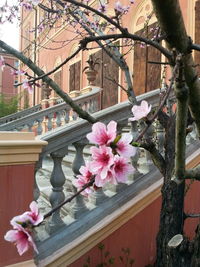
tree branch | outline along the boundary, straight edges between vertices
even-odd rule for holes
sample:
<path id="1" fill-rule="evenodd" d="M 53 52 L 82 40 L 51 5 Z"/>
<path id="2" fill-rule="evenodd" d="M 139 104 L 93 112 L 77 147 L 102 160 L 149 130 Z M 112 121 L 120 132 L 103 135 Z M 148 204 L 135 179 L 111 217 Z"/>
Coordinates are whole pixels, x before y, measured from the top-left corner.
<path id="1" fill-rule="evenodd" d="M 200 181 L 200 166 L 198 166 L 192 169 L 187 169 L 185 172 L 184 178 L 187 179 L 194 179 Z"/>
<path id="2" fill-rule="evenodd" d="M 156 148 L 155 144 L 153 142 L 150 142 L 146 143 L 142 143 L 138 146 L 145 149 L 150 152 L 153 162 L 157 167 L 163 175 L 165 174 L 166 166 L 165 160 L 164 159 L 157 149 Z"/>
<path id="3" fill-rule="evenodd" d="M 143 42 L 149 45 L 150 45 L 158 50 L 171 62 L 172 60 L 172 53 L 168 50 L 162 46 L 157 42 L 153 41 L 150 39 L 133 34 L 129 33 L 128 30 L 127 31 L 122 33 L 123 34 L 109 34 L 101 36 L 92 36 L 86 37 L 80 42 L 84 42 L 88 43 L 92 41 L 102 40 L 117 39 L 127 38 L 132 40 L 137 41 Z"/>
<path id="4" fill-rule="evenodd" d="M 135 142 L 138 142 L 143 136 L 154 121 L 158 115 L 160 111 L 160 109 L 161 111 L 164 105 L 165 105 L 166 101 L 169 96 L 175 81 L 177 70 L 178 69 L 178 65 L 176 64 L 173 70 L 172 76 L 169 87 L 168 86 L 168 91 L 166 93 L 157 110 L 154 114 L 151 119 L 149 119 L 146 127 L 145 127 L 137 138 Z"/>
<path id="5" fill-rule="evenodd" d="M 177 59 L 178 68 L 179 70 L 178 77 L 176 80 L 175 92 L 177 100 L 176 122 L 175 147 L 176 152 L 175 161 L 175 175 L 176 179 L 184 181 L 185 167 L 185 162 L 186 140 L 186 129 L 187 125 L 188 103 L 188 89 L 183 79 L 184 79 L 184 73 L 182 61 L 182 57 L 181 57 Z"/>

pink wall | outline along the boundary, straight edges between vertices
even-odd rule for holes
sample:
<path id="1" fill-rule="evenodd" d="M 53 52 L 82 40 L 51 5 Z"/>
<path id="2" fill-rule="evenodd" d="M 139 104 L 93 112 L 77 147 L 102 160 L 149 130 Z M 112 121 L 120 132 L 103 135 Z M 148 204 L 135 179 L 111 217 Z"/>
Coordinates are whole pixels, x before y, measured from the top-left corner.
<path id="1" fill-rule="evenodd" d="M 105 245 L 104 252 L 109 251 L 111 256 L 115 258 L 115 262 L 113 266 L 118 267 L 124 266 L 119 259 L 119 255 L 124 256 L 121 250 L 123 248 L 130 248 L 130 258 L 133 258 L 135 260 L 134 267 L 143 267 L 146 265 L 154 263 L 156 252 L 156 235 L 158 230 L 159 224 L 159 216 L 161 204 L 161 197 L 160 197 L 152 203 L 116 231 L 114 232 L 108 237 L 101 242 Z M 191 187 L 186 196 L 185 212 L 194 213 L 199 213 L 200 194 L 199 193 L 200 189 L 200 185 L 197 181 L 191 185 Z M 96 246 L 87 253 L 72 264 L 68 267 L 78 267 L 82 266 L 86 264 L 86 260 L 90 255 L 91 262 L 89 266 L 93 267 L 100 263 L 101 263 L 101 253 L 98 247 Z M 191 237 L 193 236 L 196 227 L 199 220 L 197 219 L 188 219 L 186 222 L 185 232 Z"/>
<path id="2" fill-rule="evenodd" d="M 30 251 L 23 256 L 19 256 L 15 247 L 12 243 L 5 241 L 3 237 L 8 230 L 11 230 L 10 221 L 13 217 L 20 214 L 29 209 L 29 205 L 33 199 L 34 177 L 34 164 L 29 164 L 23 165 L 0 166 L 0 194 L 1 198 L 0 205 L 0 266 L 3 266 L 27 260 L 32 258 L 32 252 Z"/>
<path id="3" fill-rule="evenodd" d="M 17 94 L 17 88 L 14 87 L 15 77 L 14 75 L 11 75 L 11 68 L 6 66 L 3 71 L 2 74 L 2 83 L 0 89 L 1 90 L 0 93 L 3 93 L 5 96 L 10 97 L 11 97 Z M 3 56 L 4 58 L 6 63 L 12 65 L 10 66 L 14 66 L 15 59 L 14 58 L 10 58 L 10 56 L 4 55 Z"/>

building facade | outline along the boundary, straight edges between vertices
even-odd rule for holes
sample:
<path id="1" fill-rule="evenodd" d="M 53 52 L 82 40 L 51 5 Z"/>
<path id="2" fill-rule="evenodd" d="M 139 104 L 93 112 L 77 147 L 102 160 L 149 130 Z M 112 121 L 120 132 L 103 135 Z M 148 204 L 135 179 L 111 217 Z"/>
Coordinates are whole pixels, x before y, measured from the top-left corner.
<path id="1" fill-rule="evenodd" d="M 16 95 L 18 90 L 17 89 L 14 85 L 18 80 L 17 76 L 12 74 L 11 69 L 10 67 L 5 66 L 3 70 L 0 67 L 0 94 L 1 94 L 6 98 L 11 98 Z M 18 68 L 18 61 L 16 58 L 2 50 L 0 50 L 0 57 L 1 55 L 4 59 L 6 64 L 8 64 L 13 67 L 16 68 Z"/>
<path id="2" fill-rule="evenodd" d="M 45 29 L 41 23 L 45 17 L 45 12 L 38 7 L 31 12 L 25 11 L 22 12 L 21 35 L 21 50 L 37 64 L 42 69 L 47 72 L 53 69 L 61 63 L 77 49 L 81 36 L 81 30 L 74 26 L 60 19 L 53 20 L 51 29 Z M 95 85 L 103 88 L 101 96 L 101 108 L 105 108 L 111 105 L 124 101 L 127 97 L 119 85 L 127 86 L 124 73 L 112 59 L 95 43 L 90 43 L 88 49 L 81 52 L 55 72 L 51 76 L 65 92 L 69 93 L 73 97 L 86 92 L 85 88 L 87 88 L 88 83 L 84 69 L 87 65 L 87 61 L 90 55 L 91 55 L 100 62 L 94 67 L 98 73 L 96 78 Z M 166 70 L 165 65 L 155 63 L 167 61 L 156 49 L 149 46 L 144 46 L 139 43 L 135 42 L 132 47 L 124 45 L 124 40 L 117 40 L 118 48 L 122 54 L 126 54 L 125 58 L 130 70 L 132 76 L 134 91 L 138 95 L 163 86 L 163 77 L 169 74 L 170 70 Z M 122 25 L 130 30 L 130 32 L 135 33 L 152 38 L 155 34 L 155 28 L 157 30 L 156 19 L 152 11 L 151 0 L 136 0 L 127 14 L 122 18 Z M 180 0 L 180 2 L 188 34 L 195 42 L 199 42 L 200 18 L 200 0 Z M 30 106 L 40 103 L 44 96 L 41 88 L 35 88 L 33 95 L 29 98 Z M 109 1 L 108 15 L 113 16 L 113 8 L 116 1 Z M 97 1 L 90 1 L 90 5 L 95 8 L 99 8 Z M 195 53 L 195 58 L 198 62 L 200 55 Z M 57 96 L 52 91 L 51 96 L 52 99 Z M 39 26 L 39 30 L 35 31 L 31 30 Z M 123 1 L 123 4 L 128 5 L 129 2 Z M 111 29 L 106 32 L 111 33 Z"/>

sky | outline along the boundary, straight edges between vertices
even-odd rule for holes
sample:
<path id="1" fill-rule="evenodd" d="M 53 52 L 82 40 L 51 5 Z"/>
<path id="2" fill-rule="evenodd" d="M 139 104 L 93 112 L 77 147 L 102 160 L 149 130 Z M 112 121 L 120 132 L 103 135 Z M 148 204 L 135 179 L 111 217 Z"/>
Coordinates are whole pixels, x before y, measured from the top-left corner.
<path id="1" fill-rule="evenodd" d="M 8 44 L 16 49 L 19 49 L 19 30 L 17 26 L 17 22 L 13 23 L 14 24 L 8 23 L 0 24 L 0 39 L 7 43 Z M 16 0 L 8 0 L 8 3 L 15 3 L 18 1 Z M 1 4 L 0 5 L 4 3 L 6 1 L 4 0 L 0 0 Z"/>
<path id="2" fill-rule="evenodd" d="M 19 30 L 17 26 L 17 23 L 13 24 L 9 23 L 5 23 L 7 24 L 0 25 L 0 39 L 7 43 L 8 44 L 16 49 L 19 49 Z"/>

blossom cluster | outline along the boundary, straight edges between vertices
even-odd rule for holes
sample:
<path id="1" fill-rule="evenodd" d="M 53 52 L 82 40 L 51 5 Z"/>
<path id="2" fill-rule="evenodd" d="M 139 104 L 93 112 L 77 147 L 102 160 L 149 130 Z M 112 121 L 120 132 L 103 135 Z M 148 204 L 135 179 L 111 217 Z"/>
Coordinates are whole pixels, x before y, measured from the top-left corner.
<path id="1" fill-rule="evenodd" d="M 117 136 L 117 124 L 115 121 L 111 121 L 106 127 L 103 123 L 99 122 L 95 123 L 92 128 L 92 132 L 87 135 L 87 139 L 92 143 L 98 145 L 90 148 L 92 157 L 92 161 L 86 163 L 86 166 L 82 166 L 80 169 L 80 174 L 74 182 L 74 185 L 80 189 L 92 179 L 92 177 L 95 177 L 94 186 L 97 187 L 102 187 L 106 184 L 109 183 L 113 184 L 124 183 L 126 182 L 129 174 L 134 172 L 134 169 L 130 163 L 130 157 L 135 156 L 136 149 L 130 144 L 132 140 L 132 134 L 126 133 L 121 136 Z M 93 190 L 94 187 L 85 189 L 83 195 L 89 195 Z"/>
<path id="2" fill-rule="evenodd" d="M 32 246 L 34 250 L 38 253 L 36 246 L 32 237 L 32 233 L 33 227 L 39 224 L 43 221 L 43 217 L 39 212 L 38 207 L 35 201 L 32 201 L 30 205 L 30 211 L 27 211 L 22 214 L 17 216 L 13 218 L 10 222 L 13 228 L 13 230 L 9 230 L 3 238 L 7 241 L 12 242 L 16 245 L 19 255 L 21 255 L 27 251 L 30 246 Z"/>
<path id="3" fill-rule="evenodd" d="M 74 181 L 74 185 L 80 190 L 90 182 L 94 177 L 94 182 L 93 187 L 86 187 L 86 189 L 81 193 L 86 196 L 90 195 L 94 190 L 95 188 L 102 187 L 106 184 L 109 183 L 113 184 L 124 183 L 126 182 L 129 174 L 134 172 L 134 168 L 130 163 L 130 158 L 136 154 L 136 148 L 131 145 L 132 138 L 132 134 L 126 133 L 121 135 L 117 135 L 117 124 L 115 121 L 111 121 L 107 126 L 100 122 L 95 123 L 92 127 L 92 132 L 87 135 L 87 139 L 96 146 L 90 148 L 92 160 L 86 163 L 86 165 L 81 167 L 79 171 L 80 173 Z M 151 110 L 151 106 L 146 101 L 142 101 L 140 105 L 134 105 L 132 109 L 133 117 L 128 120 L 133 121 L 139 120 L 147 116 Z"/>

